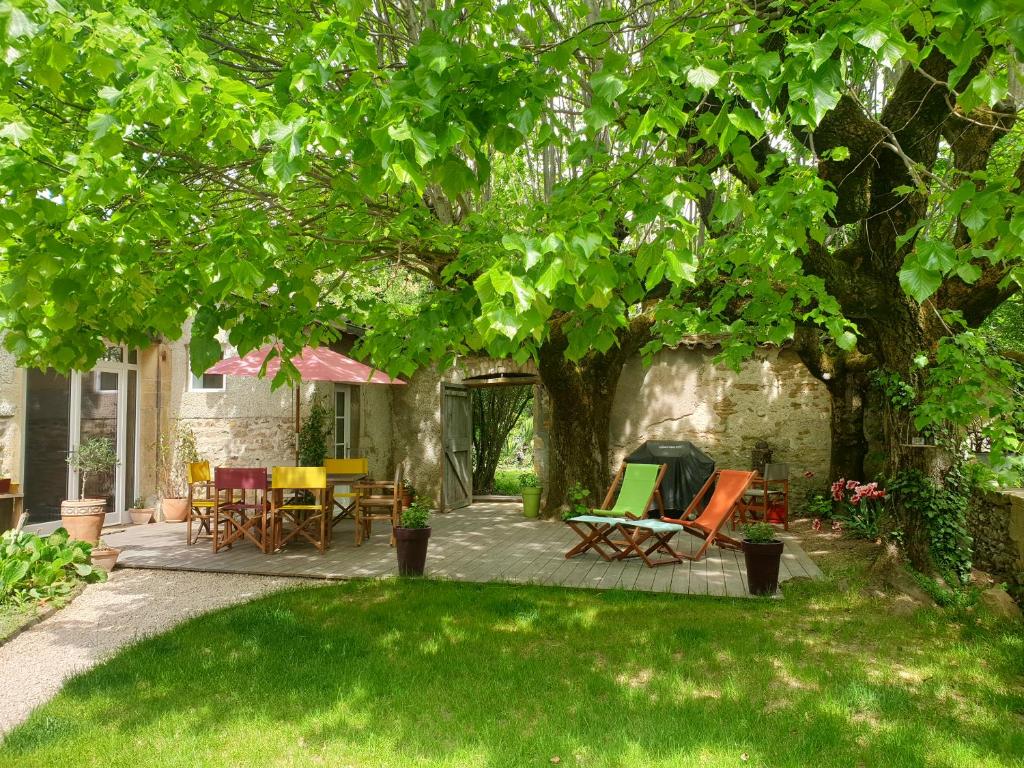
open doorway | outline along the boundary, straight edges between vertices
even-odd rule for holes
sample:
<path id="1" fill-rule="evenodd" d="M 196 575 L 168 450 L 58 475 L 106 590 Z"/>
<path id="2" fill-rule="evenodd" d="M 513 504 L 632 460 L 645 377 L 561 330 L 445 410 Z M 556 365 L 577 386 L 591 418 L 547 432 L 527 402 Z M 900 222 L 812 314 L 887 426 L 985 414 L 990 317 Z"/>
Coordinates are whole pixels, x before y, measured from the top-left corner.
<path id="1" fill-rule="evenodd" d="M 509 500 L 519 497 L 523 484 L 537 484 L 537 462 L 534 454 L 536 377 L 531 375 L 505 373 L 498 376 L 473 378 L 465 381 L 471 399 L 473 460 L 472 464 L 473 498 L 480 500 Z"/>

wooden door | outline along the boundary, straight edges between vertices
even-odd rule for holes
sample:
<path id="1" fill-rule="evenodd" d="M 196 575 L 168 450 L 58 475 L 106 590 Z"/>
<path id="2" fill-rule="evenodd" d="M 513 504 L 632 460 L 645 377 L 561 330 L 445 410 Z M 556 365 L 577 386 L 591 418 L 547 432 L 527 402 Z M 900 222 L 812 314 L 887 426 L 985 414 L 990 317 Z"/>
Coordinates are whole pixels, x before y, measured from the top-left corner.
<path id="1" fill-rule="evenodd" d="M 451 384 L 442 384 L 442 439 L 444 451 L 442 475 L 442 503 L 445 510 L 456 509 L 470 505 L 472 498 L 472 417 L 470 393 L 464 386 Z"/>

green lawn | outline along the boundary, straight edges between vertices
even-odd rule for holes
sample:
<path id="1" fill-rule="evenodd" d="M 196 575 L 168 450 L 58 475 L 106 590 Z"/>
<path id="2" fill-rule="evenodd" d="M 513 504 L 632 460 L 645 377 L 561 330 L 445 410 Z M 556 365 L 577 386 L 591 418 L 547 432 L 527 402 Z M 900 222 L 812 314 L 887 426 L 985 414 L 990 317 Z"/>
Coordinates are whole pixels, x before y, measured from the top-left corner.
<path id="1" fill-rule="evenodd" d="M 37 609 L 33 605 L 19 606 L 4 604 L 0 604 L 0 645 L 24 625 L 34 619 L 37 613 Z"/>
<path id="2" fill-rule="evenodd" d="M 1024 751 L 1024 641 L 1018 627 L 925 609 L 908 618 L 893 615 L 890 603 L 862 597 L 855 585 L 842 593 L 831 583 L 793 585 L 783 601 L 694 598 L 494 585 L 482 586 L 417 580 L 351 583 L 288 592 L 212 614 L 140 644 L 69 684 L 61 695 L 13 733 L 0 751 L 0 766 L 84 766 L 360 766 L 547 766 L 557 757 L 564 766 L 1018 766 Z"/>

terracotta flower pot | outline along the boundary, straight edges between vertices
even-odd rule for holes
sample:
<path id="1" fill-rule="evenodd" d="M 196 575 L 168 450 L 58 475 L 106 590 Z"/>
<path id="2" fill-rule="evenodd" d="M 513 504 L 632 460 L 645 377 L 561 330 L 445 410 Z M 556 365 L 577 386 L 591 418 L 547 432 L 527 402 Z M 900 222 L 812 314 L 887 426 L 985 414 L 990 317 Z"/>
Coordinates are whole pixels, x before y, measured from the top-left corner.
<path id="1" fill-rule="evenodd" d="M 782 541 L 774 541 L 763 543 L 755 543 L 744 540 L 742 544 L 747 575 L 748 591 L 753 595 L 762 595 L 771 596 L 777 591 L 780 566 L 784 545 Z"/>
<path id="2" fill-rule="evenodd" d="M 66 500 L 61 502 L 61 517 L 62 525 L 68 532 L 71 539 L 97 544 L 103 524 L 106 510 L 106 499 L 83 499 L 81 500 Z"/>
<path id="3" fill-rule="evenodd" d="M 0 478 L 0 494 L 5 494 L 10 492 L 11 484 L 11 478 Z"/>
<path id="4" fill-rule="evenodd" d="M 431 528 L 413 528 L 395 527 L 395 535 L 399 574 L 403 576 L 423 576 L 428 544 L 431 533 Z"/>
<path id="5" fill-rule="evenodd" d="M 121 551 L 120 549 L 105 546 L 101 548 L 93 548 L 91 555 L 91 560 L 93 565 L 110 573 L 114 568 Z"/>
<path id="6" fill-rule="evenodd" d="M 161 502 L 161 511 L 166 522 L 185 522 L 188 517 L 188 502 L 187 498 L 164 498 Z"/>
<path id="7" fill-rule="evenodd" d="M 144 525 L 152 522 L 155 510 L 151 508 L 136 508 L 129 510 L 129 514 L 134 525 Z"/>

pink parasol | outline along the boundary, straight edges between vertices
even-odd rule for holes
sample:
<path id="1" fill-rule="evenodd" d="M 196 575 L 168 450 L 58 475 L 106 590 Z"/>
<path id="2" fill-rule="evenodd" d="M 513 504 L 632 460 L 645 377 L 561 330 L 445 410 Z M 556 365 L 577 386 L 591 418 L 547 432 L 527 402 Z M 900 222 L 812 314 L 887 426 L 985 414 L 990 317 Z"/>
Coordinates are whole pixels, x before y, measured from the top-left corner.
<path id="1" fill-rule="evenodd" d="M 290 358 L 304 381 L 327 381 L 339 383 L 405 385 L 403 381 L 392 378 L 382 372 L 327 348 L 317 348 L 305 347 L 301 354 Z M 240 358 L 230 358 L 221 361 L 209 369 L 206 373 L 258 377 L 265 360 L 273 349 L 273 345 L 266 345 Z M 267 363 L 265 376 L 274 377 L 280 369 L 282 359 L 278 355 Z"/>
<path id="2" fill-rule="evenodd" d="M 299 355 L 292 357 L 291 361 L 304 381 L 326 381 L 338 383 L 365 384 L 404 385 L 404 381 L 392 378 L 380 371 L 327 348 L 306 347 Z M 206 373 L 250 377 L 259 377 L 264 363 L 274 347 L 269 344 L 240 357 L 224 359 L 206 371 Z M 266 363 L 265 376 L 272 377 L 280 371 L 281 357 L 277 355 Z M 300 390 L 295 386 L 295 425 L 296 439 L 300 428 L 301 414 Z M 298 458 L 296 442 L 296 463 Z"/>

